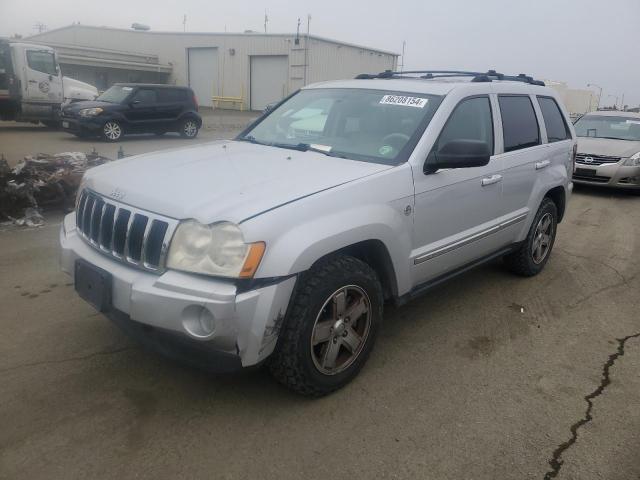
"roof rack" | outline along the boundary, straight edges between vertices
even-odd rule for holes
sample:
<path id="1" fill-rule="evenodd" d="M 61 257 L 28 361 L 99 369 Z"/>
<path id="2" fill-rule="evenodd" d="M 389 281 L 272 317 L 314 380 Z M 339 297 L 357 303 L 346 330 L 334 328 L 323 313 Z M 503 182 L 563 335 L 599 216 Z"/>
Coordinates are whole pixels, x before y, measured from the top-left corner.
<path id="1" fill-rule="evenodd" d="M 483 72 L 445 70 L 420 70 L 399 72 L 390 70 L 386 70 L 377 74 L 359 74 L 355 79 L 380 79 L 403 78 L 410 78 L 431 79 L 457 77 L 471 77 L 471 82 L 490 82 L 495 80 L 502 81 L 518 81 L 534 85 L 545 86 L 544 82 L 525 74 L 513 75 L 507 75 L 491 70 Z"/>

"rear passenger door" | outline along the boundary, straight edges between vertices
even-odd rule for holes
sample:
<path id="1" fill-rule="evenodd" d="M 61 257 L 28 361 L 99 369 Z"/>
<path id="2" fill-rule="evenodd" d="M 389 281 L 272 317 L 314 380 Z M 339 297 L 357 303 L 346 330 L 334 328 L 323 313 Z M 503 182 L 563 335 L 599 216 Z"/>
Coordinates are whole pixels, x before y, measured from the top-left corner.
<path id="1" fill-rule="evenodd" d="M 187 91 L 183 89 L 171 88 L 158 88 L 158 94 L 157 115 L 159 120 L 165 128 L 170 128 L 176 124 L 178 118 L 182 112 L 183 108 L 187 101 Z"/>
<path id="2" fill-rule="evenodd" d="M 548 159 L 548 151 L 543 143 L 542 134 L 536 110 L 538 106 L 534 96 L 526 94 L 500 94 L 497 96 L 501 121 L 502 145 L 500 157 L 503 163 L 503 221 L 506 225 L 506 231 L 511 241 L 515 240 L 525 224 L 528 215 L 531 209 L 536 207 L 532 205 L 532 195 L 536 179 L 536 169 L 545 164 Z"/>
<path id="3" fill-rule="evenodd" d="M 137 90 L 129 101 L 129 107 L 125 114 L 131 126 L 137 131 L 147 131 L 153 128 L 158 122 L 157 113 L 157 94 L 155 88 L 146 87 L 136 89 Z"/>

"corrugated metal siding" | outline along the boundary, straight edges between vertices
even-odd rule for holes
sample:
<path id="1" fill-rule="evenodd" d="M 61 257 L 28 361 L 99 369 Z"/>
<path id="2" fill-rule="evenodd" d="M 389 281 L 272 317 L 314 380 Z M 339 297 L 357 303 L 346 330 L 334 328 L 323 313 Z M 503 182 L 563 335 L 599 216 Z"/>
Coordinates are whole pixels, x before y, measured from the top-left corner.
<path id="1" fill-rule="evenodd" d="M 212 91 L 221 96 L 245 96 L 245 108 L 248 108 L 250 57 L 256 55 L 285 55 L 289 57 L 289 83 L 286 94 L 303 86 L 305 58 L 304 46 L 306 38 L 302 35 L 299 45 L 295 45 L 294 36 L 288 35 L 175 33 L 145 32 L 75 25 L 71 27 L 43 33 L 31 39 L 42 43 L 51 42 L 114 50 L 153 54 L 157 56 L 160 63 L 172 65 L 173 69 L 168 82 L 183 85 L 188 85 L 187 49 L 197 47 L 218 47 L 218 78 L 212 79 L 213 85 Z M 397 56 L 357 47 L 310 38 L 307 57 L 306 83 L 336 79 L 351 78 L 361 72 L 376 72 L 395 67 Z"/>

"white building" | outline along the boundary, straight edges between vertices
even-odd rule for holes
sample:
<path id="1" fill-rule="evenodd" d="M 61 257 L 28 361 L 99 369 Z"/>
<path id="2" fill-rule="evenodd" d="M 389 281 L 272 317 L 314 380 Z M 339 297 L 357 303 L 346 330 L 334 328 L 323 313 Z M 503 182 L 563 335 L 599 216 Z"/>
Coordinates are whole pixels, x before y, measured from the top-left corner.
<path id="1" fill-rule="evenodd" d="M 597 110 L 598 106 L 598 96 L 594 91 L 586 89 L 572 89 L 564 82 L 545 80 L 545 84 L 557 91 L 565 106 L 568 112 L 574 117 L 580 116 L 586 113 Z"/>
<path id="2" fill-rule="evenodd" d="M 158 32 L 74 25 L 33 35 L 27 40 L 52 46 L 57 50 L 64 74 L 95 85 L 101 90 L 117 82 L 139 82 L 168 83 L 191 86 L 202 106 L 214 106 L 214 97 L 219 105 L 258 110 L 309 83 L 334 79 L 351 78 L 360 73 L 375 73 L 397 67 L 398 54 L 323 38 L 313 35 L 246 33 L 222 33 Z"/>

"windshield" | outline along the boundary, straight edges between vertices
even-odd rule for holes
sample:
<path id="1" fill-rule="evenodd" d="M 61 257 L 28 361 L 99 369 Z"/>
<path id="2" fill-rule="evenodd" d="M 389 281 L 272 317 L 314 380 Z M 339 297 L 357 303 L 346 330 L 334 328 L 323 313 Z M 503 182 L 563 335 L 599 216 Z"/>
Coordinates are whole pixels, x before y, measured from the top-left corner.
<path id="1" fill-rule="evenodd" d="M 122 103 L 132 91 L 133 87 L 121 86 L 116 85 L 111 87 L 101 94 L 96 100 L 112 103 Z"/>
<path id="2" fill-rule="evenodd" d="M 581 137 L 606 138 L 623 140 L 640 141 L 640 118 L 635 117 L 613 116 L 606 116 L 588 115 L 579 119 L 574 125 L 577 135 Z"/>
<path id="3" fill-rule="evenodd" d="M 359 160 L 393 164 L 406 160 L 439 104 L 441 97 L 422 94 L 359 89 L 310 89 L 301 91 L 281 105 L 238 139 L 277 147 L 319 151 L 327 155 Z"/>

